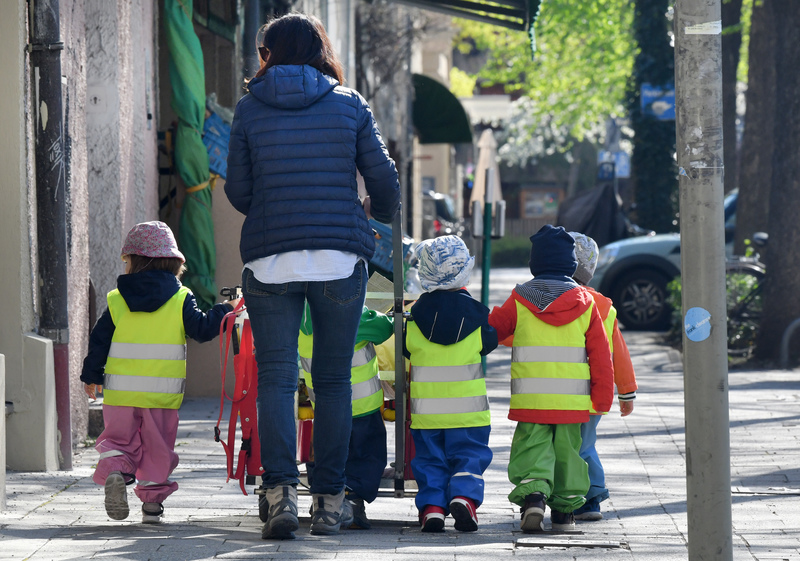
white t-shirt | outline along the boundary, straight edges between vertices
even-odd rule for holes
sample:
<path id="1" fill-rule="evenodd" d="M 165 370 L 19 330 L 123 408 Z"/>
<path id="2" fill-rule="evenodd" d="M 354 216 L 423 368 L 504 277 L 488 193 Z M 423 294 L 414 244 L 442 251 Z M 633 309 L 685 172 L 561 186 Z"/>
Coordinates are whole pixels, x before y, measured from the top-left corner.
<path id="1" fill-rule="evenodd" d="M 355 253 L 333 250 L 297 250 L 268 256 L 248 262 L 244 267 L 251 270 L 258 281 L 267 284 L 282 284 L 290 282 L 313 282 L 337 280 L 350 277 L 357 262 L 361 260 L 366 268 L 367 262 Z"/>

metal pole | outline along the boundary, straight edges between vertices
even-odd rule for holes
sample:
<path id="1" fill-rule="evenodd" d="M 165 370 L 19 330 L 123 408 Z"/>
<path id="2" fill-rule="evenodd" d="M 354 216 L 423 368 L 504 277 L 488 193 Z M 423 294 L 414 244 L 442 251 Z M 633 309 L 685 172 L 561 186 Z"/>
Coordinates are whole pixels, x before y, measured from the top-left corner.
<path id="1" fill-rule="evenodd" d="M 256 40 L 259 29 L 265 23 L 260 0 L 246 0 L 245 7 L 243 37 L 242 46 L 244 62 L 244 70 L 245 78 L 250 78 L 259 70 L 260 66 L 259 57 L 256 47 Z"/>
<path id="2" fill-rule="evenodd" d="M 481 302 L 488 307 L 489 301 L 489 276 L 491 257 L 492 208 L 494 181 L 493 169 L 489 168 L 486 170 L 485 183 L 484 203 L 483 220 L 484 218 L 482 253 L 482 273 Z"/>
<path id="3" fill-rule="evenodd" d="M 494 181 L 493 169 L 491 167 L 486 170 L 483 219 L 482 272 L 481 301 L 485 306 L 489 307 L 489 281 L 491 257 L 492 219 L 492 208 Z M 485 377 L 487 369 L 487 360 L 485 355 L 481 357 L 482 370 Z"/>
<path id="4" fill-rule="evenodd" d="M 72 447 L 68 344 L 67 199 L 65 171 L 61 63 L 60 56 L 64 46 L 60 39 L 59 20 L 59 0 L 37 0 L 33 5 L 32 12 L 30 53 L 34 84 L 36 185 L 37 197 L 37 227 L 40 300 L 39 335 L 53 340 L 57 419 L 57 425 L 60 435 L 61 469 L 72 470 Z"/>
<path id="5" fill-rule="evenodd" d="M 403 253 L 402 211 L 398 211 L 392 222 L 392 248 L 393 288 L 394 304 L 392 309 L 394 321 L 395 351 L 395 468 L 394 490 L 396 497 L 404 497 L 405 486 L 406 416 L 408 393 L 406 389 L 405 360 L 403 354 L 403 323 L 404 313 L 403 306 L 404 286 Z"/>
<path id="6" fill-rule="evenodd" d="M 721 24 L 720 0 L 678 0 L 675 5 L 675 63 L 677 152 L 679 165 L 682 287 L 686 445 L 687 507 L 690 560 L 732 560 L 731 498 L 725 288 L 725 260 L 723 210 L 723 170 Z"/>

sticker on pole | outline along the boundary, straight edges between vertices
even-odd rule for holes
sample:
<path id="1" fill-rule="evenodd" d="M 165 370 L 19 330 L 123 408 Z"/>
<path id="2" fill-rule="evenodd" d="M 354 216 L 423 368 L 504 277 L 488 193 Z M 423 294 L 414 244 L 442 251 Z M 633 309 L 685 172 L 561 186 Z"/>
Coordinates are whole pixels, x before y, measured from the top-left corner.
<path id="1" fill-rule="evenodd" d="M 706 309 L 698 307 L 692 307 L 686 313 L 684 323 L 685 331 L 688 339 L 695 342 L 703 341 L 709 337 L 711 330 L 711 315 Z"/>

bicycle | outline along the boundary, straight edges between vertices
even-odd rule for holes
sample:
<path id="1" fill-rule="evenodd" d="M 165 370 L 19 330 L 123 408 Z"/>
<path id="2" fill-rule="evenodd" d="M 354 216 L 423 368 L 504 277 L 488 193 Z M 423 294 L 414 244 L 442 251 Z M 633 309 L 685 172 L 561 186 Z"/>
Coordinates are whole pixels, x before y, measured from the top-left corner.
<path id="1" fill-rule="evenodd" d="M 754 351 L 763 311 L 763 290 L 767 279 L 765 266 L 760 259 L 758 252 L 750 256 L 733 256 L 726 262 L 726 296 L 728 352 L 729 358 L 748 359 Z M 769 236 L 761 231 L 753 235 L 752 244 L 759 248 L 765 247 Z"/>

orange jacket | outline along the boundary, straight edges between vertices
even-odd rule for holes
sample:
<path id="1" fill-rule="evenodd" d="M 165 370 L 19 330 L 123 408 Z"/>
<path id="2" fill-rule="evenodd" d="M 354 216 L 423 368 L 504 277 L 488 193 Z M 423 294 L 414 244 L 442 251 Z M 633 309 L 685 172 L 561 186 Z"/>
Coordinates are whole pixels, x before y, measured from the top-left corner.
<path id="1" fill-rule="evenodd" d="M 616 319 L 615 319 L 612 333 L 613 353 L 614 381 L 619 395 L 631 394 L 637 391 L 638 387 L 636 382 L 635 373 L 627 346 L 621 333 Z M 589 287 L 585 287 L 593 298 L 602 319 L 605 321 L 608 317 L 612 304 L 611 300 L 595 290 Z"/>

